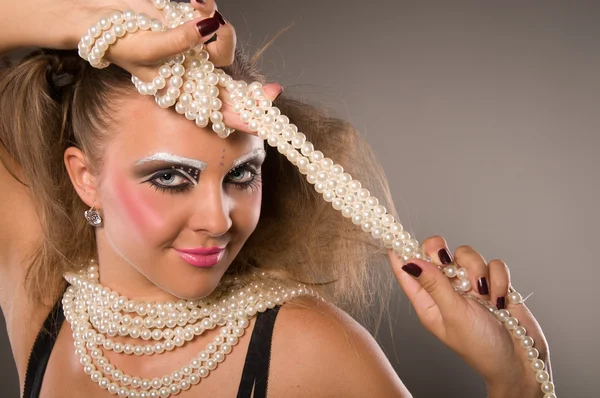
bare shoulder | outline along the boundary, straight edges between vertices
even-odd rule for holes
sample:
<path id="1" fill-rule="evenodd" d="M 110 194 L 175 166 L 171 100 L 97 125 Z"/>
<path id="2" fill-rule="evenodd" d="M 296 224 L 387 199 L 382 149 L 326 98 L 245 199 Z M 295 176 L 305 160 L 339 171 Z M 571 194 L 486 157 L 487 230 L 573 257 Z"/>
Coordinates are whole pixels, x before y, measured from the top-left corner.
<path id="1" fill-rule="evenodd" d="M 309 298 L 303 298 L 282 306 L 275 327 L 272 346 L 271 365 L 269 380 L 269 396 L 309 397 L 411 397 L 377 343 L 367 330 L 345 312 L 331 304 Z"/>

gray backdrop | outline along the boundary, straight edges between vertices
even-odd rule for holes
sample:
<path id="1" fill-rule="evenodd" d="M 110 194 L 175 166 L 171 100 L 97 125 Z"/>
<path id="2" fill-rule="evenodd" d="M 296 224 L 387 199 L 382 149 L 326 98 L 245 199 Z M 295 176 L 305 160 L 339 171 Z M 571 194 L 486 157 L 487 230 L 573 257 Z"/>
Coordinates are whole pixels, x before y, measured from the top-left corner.
<path id="1" fill-rule="evenodd" d="M 599 54 L 600 4 L 593 1 L 487 1 L 457 2 L 325 0 L 321 1 L 221 0 L 220 11 L 236 25 L 240 43 L 255 48 L 287 25 L 294 24 L 265 54 L 262 66 L 293 95 L 328 106 L 358 126 L 379 154 L 390 181 L 392 191 L 404 223 L 421 239 L 433 234 L 443 234 L 453 248 L 464 243 L 476 247 L 489 259 L 499 256 L 509 264 L 515 286 L 524 294 L 535 293 L 527 302 L 544 329 L 551 346 L 554 371 L 559 397 L 590 397 L 598 374 L 595 358 L 600 354 L 596 341 L 598 320 L 595 291 L 599 275 L 597 263 L 600 216 L 596 206 L 598 194 L 600 106 Z M 392 334 L 386 328 L 379 338 L 391 362 L 415 397 L 484 397 L 484 384 L 460 359 L 423 330 L 404 295 L 397 293 Z M 3 390 L 7 397 L 18 396 L 18 384 L 4 328 L 0 327 L 1 373 L 5 376 Z"/>

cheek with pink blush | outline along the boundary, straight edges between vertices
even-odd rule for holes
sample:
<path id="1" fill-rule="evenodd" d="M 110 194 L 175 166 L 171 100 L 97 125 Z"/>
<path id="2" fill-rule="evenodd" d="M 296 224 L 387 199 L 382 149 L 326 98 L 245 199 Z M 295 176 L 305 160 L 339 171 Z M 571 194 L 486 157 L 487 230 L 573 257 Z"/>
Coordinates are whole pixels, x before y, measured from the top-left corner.
<path id="1" fill-rule="evenodd" d="M 172 206 L 170 195 L 157 194 L 148 184 L 134 183 L 121 178 L 114 184 L 115 212 L 120 222 L 125 228 L 128 235 L 138 237 L 141 242 L 162 242 L 169 238 L 173 238 L 178 226 L 177 219 L 177 208 Z"/>

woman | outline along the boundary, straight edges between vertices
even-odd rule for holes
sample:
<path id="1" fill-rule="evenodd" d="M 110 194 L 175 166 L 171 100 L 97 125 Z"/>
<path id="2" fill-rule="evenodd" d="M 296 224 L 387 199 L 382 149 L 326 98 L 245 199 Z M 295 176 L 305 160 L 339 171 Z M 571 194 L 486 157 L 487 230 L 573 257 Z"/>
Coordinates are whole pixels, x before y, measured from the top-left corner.
<path id="1" fill-rule="evenodd" d="M 2 179 L 10 196 L 2 214 L 2 304 L 21 381 L 42 396 L 108 396 L 108 392 L 93 385 L 73 352 L 73 339 L 66 323 L 53 323 L 48 314 L 63 292 L 62 273 L 82 266 L 78 261 L 97 258 L 102 284 L 127 297 L 155 302 L 208 297 L 229 274 L 245 279 L 258 272 L 285 280 L 302 280 L 314 286 L 329 302 L 365 304 L 365 282 L 375 277 L 365 265 L 375 251 L 363 235 L 312 192 L 290 164 L 253 135 L 239 132 L 223 141 L 208 129 L 200 129 L 170 110 L 161 109 L 131 89 L 130 76 L 121 69 L 96 70 L 75 57 L 72 51 L 43 51 L 2 72 Z M 467 270 L 480 296 L 506 307 L 519 318 L 534 339 L 543 359 L 550 361 L 541 329 L 523 305 L 504 304 L 510 283 L 507 267 L 498 259 L 487 264 L 475 250 L 463 245 L 451 255 L 442 237 L 432 237 L 423 243 L 434 264 L 414 258 L 404 265 L 391 251 L 389 255 L 395 274 L 427 328 L 466 360 L 487 382 L 490 396 L 543 396 L 523 352 L 493 315 L 473 301 L 462 299 L 435 265 L 448 265 L 453 259 Z M 410 396 L 371 337 L 353 320 L 334 305 L 306 297 L 284 303 L 279 312 L 265 312 L 277 317 L 268 374 L 268 396 Z M 136 34 L 118 42 L 106 56 L 111 62 L 148 81 L 156 74 L 156 62 L 216 37 L 207 47 L 214 64 L 226 67 L 234 58 L 235 32 L 216 12 L 213 1 L 194 3 L 203 17 L 169 32 Z M 109 9 L 131 9 L 157 15 L 149 3 L 105 3 L 92 10 L 66 2 L 53 2 L 46 13 L 40 13 L 38 5 L 24 3 L 11 7 L 2 24 L 2 51 L 29 46 L 74 49 L 82 33 Z M 318 147 L 333 157 L 382 198 L 386 196 L 385 180 L 369 176 L 376 168 L 368 153 L 359 153 L 359 137 L 348 125 L 281 96 L 277 104 Z M 252 371 L 251 337 L 262 335 L 255 316 L 234 350 L 210 377 L 180 396 L 204 395 L 233 396 L 246 388 L 244 380 Z M 212 337 L 209 331 L 164 357 L 106 356 L 119 367 L 149 378 L 168 373 L 201 350 Z M 31 351 L 44 320 L 57 331 L 45 371 Z M 228 71 L 235 78 L 250 81 L 263 80 L 240 54 Z M 13 22 L 34 14 L 41 32 L 25 32 Z M 227 105 L 223 109 L 226 125 L 248 132 Z M 91 227 L 82 217 L 85 210 L 101 210 L 102 224 Z M 207 259 L 197 253 L 207 247 L 218 247 L 215 263 L 204 269 Z M 251 380 L 247 393 L 258 397 L 267 388 L 264 380 Z M 281 91 L 277 84 L 265 86 L 266 95 L 274 100 Z M 23 114 L 7 116 L 12 109 L 24 110 Z M 56 12 L 68 19 L 57 25 Z M 25 334 L 20 328 L 24 321 L 29 325 Z"/>

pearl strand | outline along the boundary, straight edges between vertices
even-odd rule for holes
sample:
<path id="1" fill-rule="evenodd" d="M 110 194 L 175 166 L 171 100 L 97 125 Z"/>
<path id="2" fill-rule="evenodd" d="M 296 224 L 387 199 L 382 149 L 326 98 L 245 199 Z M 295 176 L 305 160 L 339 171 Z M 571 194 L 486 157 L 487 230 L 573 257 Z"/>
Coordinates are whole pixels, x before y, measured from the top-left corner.
<path id="1" fill-rule="evenodd" d="M 304 134 L 300 133 L 295 125 L 275 107 L 268 107 L 262 116 L 255 118 L 248 113 L 256 108 L 246 106 L 248 97 L 258 103 L 265 99 L 259 83 L 255 82 L 248 86 L 243 82 L 238 82 L 237 87 L 230 91 L 234 102 L 233 109 L 237 112 L 241 107 L 240 117 L 248 126 L 249 130 L 255 132 L 271 146 L 277 148 L 291 163 L 296 165 L 323 198 L 365 232 L 370 232 L 373 238 L 382 240 L 385 247 L 393 249 L 394 253 L 406 261 L 412 258 L 423 258 L 429 260 L 418 244 L 388 212 L 369 191 L 359 182 L 343 171 L 343 167 L 324 157 L 322 152 L 314 150 L 312 143 L 308 142 Z M 526 335 L 526 329 L 518 324 L 518 320 L 510 315 L 506 309 L 499 310 L 489 302 L 480 299 L 476 300 L 483 304 L 501 320 L 514 337 L 521 341 L 521 346 L 527 350 L 527 355 L 545 398 L 555 398 L 554 385 L 550 380 L 543 361 L 537 358 L 539 352 L 533 348 L 534 342 L 532 338 Z M 457 278 L 459 282 L 454 285 L 455 290 L 463 294 L 471 290 L 471 286 L 466 269 L 452 264 L 446 267 L 440 267 L 449 279 Z M 520 293 L 511 292 L 508 296 L 510 304 L 523 304 Z"/>
<path id="2" fill-rule="evenodd" d="M 309 295 L 319 297 L 313 290 L 302 285 L 276 286 L 271 282 L 262 280 L 245 285 L 235 281 L 224 280 L 217 290 L 205 303 L 222 315 L 214 324 L 222 327 L 217 336 L 194 358 L 186 365 L 167 375 L 150 379 L 132 376 L 115 367 L 103 354 L 102 348 L 119 353 L 132 353 L 136 355 L 150 354 L 136 350 L 136 346 L 114 342 L 110 347 L 106 347 L 107 338 L 101 333 L 96 332 L 90 322 L 89 302 L 105 300 L 108 289 L 97 283 L 98 268 L 92 263 L 88 268 L 77 273 L 67 273 L 64 278 L 71 284 L 65 293 L 62 302 L 66 320 L 71 326 L 76 349 L 75 351 L 86 374 L 102 388 L 118 396 L 131 398 L 168 397 L 188 389 L 197 384 L 222 362 L 250 324 L 249 319 L 257 314 L 300 296 Z M 192 333 L 185 340 L 192 340 L 196 334 Z M 174 344 L 168 351 L 182 345 Z"/>
<path id="3" fill-rule="evenodd" d="M 289 119 L 265 97 L 261 83 L 255 82 L 249 85 L 242 81 L 235 81 L 221 70 L 214 68 L 208 58 L 208 54 L 202 46 L 196 50 L 191 50 L 174 58 L 161 67 L 158 77 L 148 84 L 135 77 L 131 79 L 142 95 L 154 95 L 158 104 L 163 107 L 175 106 L 177 112 L 196 122 L 199 127 L 206 127 L 210 119 L 214 131 L 221 137 L 226 138 L 232 131 L 223 125 L 216 85 L 222 86 L 229 92 L 234 111 L 240 114 L 240 119 L 254 132 L 282 154 L 306 176 L 307 180 L 333 207 L 375 239 L 381 240 L 386 248 L 391 249 L 404 261 L 414 258 L 429 259 L 419 244 L 395 219 L 361 183 L 345 172 L 342 166 L 335 163 L 315 148 Z M 532 338 L 526 335 L 526 330 L 505 310 L 499 310 L 490 303 L 477 299 L 502 321 L 507 316 L 505 325 L 526 350 L 545 398 L 555 398 L 553 383 L 549 381 L 549 374 L 544 368 L 544 363 L 534 355 Z M 452 264 L 442 269 L 447 277 L 459 280 L 454 285 L 455 290 L 464 295 L 472 288 L 465 269 Z M 523 303 L 519 293 L 511 292 L 508 301 L 513 304 Z M 166 8 L 171 3 L 167 0 L 154 0 L 157 8 Z M 169 84 L 166 96 L 158 96 L 158 90 L 164 88 L 163 80 Z M 168 27 L 178 26 L 174 12 Z M 185 22 L 185 17 L 180 16 L 180 23 Z M 180 87 L 184 87 L 185 94 L 181 94 Z M 209 106 L 213 100 L 216 106 Z M 198 85 L 203 89 L 197 92 Z"/>

